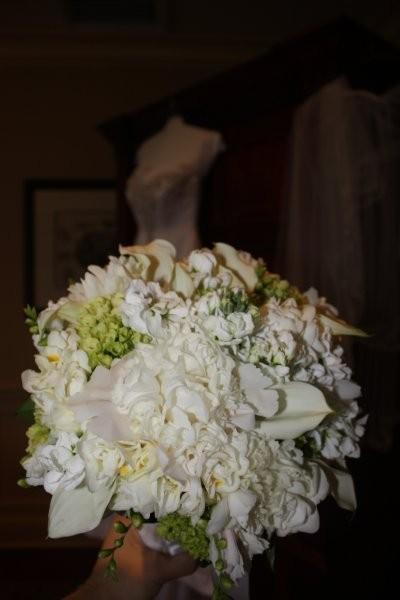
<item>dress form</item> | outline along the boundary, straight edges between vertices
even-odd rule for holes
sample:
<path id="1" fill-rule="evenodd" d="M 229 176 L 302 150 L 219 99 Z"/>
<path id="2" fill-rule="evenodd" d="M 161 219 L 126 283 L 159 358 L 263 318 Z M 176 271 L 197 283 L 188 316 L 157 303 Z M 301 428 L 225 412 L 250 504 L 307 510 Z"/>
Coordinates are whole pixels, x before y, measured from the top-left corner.
<path id="1" fill-rule="evenodd" d="M 127 182 L 126 191 L 127 200 L 138 226 L 138 235 L 134 243 L 145 244 L 154 239 L 168 239 L 176 248 L 178 257 L 183 257 L 200 244 L 197 226 L 197 216 L 199 201 L 200 180 L 208 170 L 218 154 L 224 148 L 221 136 L 218 132 L 204 129 L 186 124 L 180 116 L 170 118 L 162 130 L 144 142 L 137 152 L 135 168 Z"/>

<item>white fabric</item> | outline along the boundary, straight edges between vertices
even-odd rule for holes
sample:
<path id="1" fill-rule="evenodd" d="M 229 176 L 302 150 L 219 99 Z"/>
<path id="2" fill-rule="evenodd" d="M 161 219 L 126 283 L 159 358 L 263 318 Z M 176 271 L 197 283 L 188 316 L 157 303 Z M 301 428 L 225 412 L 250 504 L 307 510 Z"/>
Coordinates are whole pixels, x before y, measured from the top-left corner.
<path id="1" fill-rule="evenodd" d="M 154 239 L 167 239 L 176 247 L 178 257 L 182 257 L 198 246 L 200 241 L 196 223 L 198 210 L 200 182 L 216 157 L 224 148 L 221 135 L 217 132 L 186 124 L 181 117 L 174 117 L 169 120 L 161 131 L 143 143 L 136 155 L 137 165 L 127 182 L 126 191 L 127 200 L 138 226 L 138 235 L 134 243 L 145 244 Z"/>
<path id="2" fill-rule="evenodd" d="M 165 584 L 159 594 L 157 595 L 156 600 L 205 600 L 211 598 L 214 587 L 213 583 L 215 575 L 211 566 L 206 568 L 200 568 L 193 574 Z M 140 528 L 140 534 L 143 541 L 147 546 L 155 550 L 175 555 L 183 550 L 176 544 L 167 542 L 158 536 L 155 531 L 156 525 L 146 524 Z M 234 600 L 249 600 L 249 577 L 246 575 L 239 580 L 236 586 L 229 591 L 229 596 Z"/>
<path id="3" fill-rule="evenodd" d="M 400 256 L 400 220 L 399 216 L 400 174 L 400 87 L 381 97 L 365 91 L 352 90 L 344 80 L 337 80 L 323 88 L 304 103 L 295 113 L 292 141 L 292 157 L 288 176 L 289 186 L 288 200 L 283 217 L 280 269 L 287 278 L 304 290 L 313 285 L 336 306 L 347 321 L 365 327 L 373 336 L 357 345 L 359 375 L 368 399 L 370 418 L 368 437 L 372 445 L 384 449 L 390 446 L 394 428 L 400 421 L 400 407 L 398 377 L 400 338 L 399 308 L 400 304 L 399 260 Z"/>

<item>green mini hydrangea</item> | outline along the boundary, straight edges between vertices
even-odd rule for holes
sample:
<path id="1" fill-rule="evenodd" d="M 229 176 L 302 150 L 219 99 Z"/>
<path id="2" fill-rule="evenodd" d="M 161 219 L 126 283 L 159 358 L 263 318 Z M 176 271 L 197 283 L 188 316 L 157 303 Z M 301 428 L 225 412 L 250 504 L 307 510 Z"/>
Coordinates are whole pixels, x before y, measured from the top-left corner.
<path id="1" fill-rule="evenodd" d="M 302 303 L 304 299 L 303 296 L 296 287 L 292 286 L 288 281 L 281 279 L 279 275 L 271 273 L 268 271 L 264 264 L 258 264 L 257 271 L 258 282 L 255 288 L 252 299 L 258 306 L 273 298 L 284 301 L 290 298 L 295 299 L 298 303 Z"/>
<path id="2" fill-rule="evenodd" d="M 122 357 L 128 353 L 140 342 L 148 343 L 151 339 L 148 335 L 142 334 L 124 325 L 119 313 L 118 308 L 123 298 L 122 294 L 117 293 L 107 297 L 98 297 L 86 304 L 80 311 L 77 327 L 77 332 L 80 338 L 79 347 L 86 352 L 89 358 L 89 364 L 92 369 L 99 365 L 109 368 L 113 359 Z"/>
<path id="3" fill-rule="evenodd" d="M 193 526 L 190 517 L 181 515 L 175 512 L 168 514 L 161 518 L 157 524 L 156 529 L 159 536 L 170 542 L 175 542 L 196 559 L 203 561 L 209 561 L 209 548 L 210 540 L 206 532 L 207 522 L 205 519 L 201 519 Z"/>
<path id="4" fill-rule="evenodd" d="M 42 424 L 37 420 L 34 424 L 30 426 L 26 432 L 26 435 L 28 439 L 28 445 L 25 451 L 30 455 L 32 455 L 38 446 L 45 443 L 49 437 L 50 429 Z"/>

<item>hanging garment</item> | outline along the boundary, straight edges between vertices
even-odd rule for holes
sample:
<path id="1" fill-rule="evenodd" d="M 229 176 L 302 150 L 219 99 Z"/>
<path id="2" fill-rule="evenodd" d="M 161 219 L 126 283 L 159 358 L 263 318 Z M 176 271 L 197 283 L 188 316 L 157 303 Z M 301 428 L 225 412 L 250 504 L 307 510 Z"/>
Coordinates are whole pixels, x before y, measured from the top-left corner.
<path id="1" fill-rule="evenodd" d="M 400 87 L 380 97 L 365 91 L 352 90 L 344 80 L 337 80 L 323 88 L 304 103 L 296 112 L 292 137 L 292 153 L 289 174 L 288 196 L 283 218 L 280 269 L 287 278 L 304 290 L 313 285 L 338 308 L 344 319 L 367 330 L 372 336 L 358 343 L 354 350 L 357 375 L 363 385 L 369 417 L 368 438 L 373 447 L 389 449 L 396 424 L 400 424 L 400 408 L 397 372 L 399 367 L 400 331 L 399 311 L 400 299 L 399 260 L 400 220 L 399 216 L 400 174 Z"/>

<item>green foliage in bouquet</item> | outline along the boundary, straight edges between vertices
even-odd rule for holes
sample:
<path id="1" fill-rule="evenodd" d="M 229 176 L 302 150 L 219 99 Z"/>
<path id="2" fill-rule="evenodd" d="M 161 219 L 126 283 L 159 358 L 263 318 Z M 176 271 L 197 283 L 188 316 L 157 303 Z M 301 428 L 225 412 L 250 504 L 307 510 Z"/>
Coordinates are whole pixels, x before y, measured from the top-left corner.
<path id="1" fill-rule="evenodd" d="M 49 437 L 50 429 L 36 420 L 36 422 L 29 427 L 26 433 L 28 440 L 28 445 L 26 450 L 29 455 L 32 455 L 36 448 L 40 445 L 45 443 Z"/>
<path id="2" fill-rule="evenodd" d="M 273 298 L 281 301 L 285 301 L 289 298 L 293 298 L 300 304 L 304 302 L 304 297 L 296 287 L 291 285 L 288 281 L 281 279 L 279 275 L 269 272 L 265 264 L 261 263 L 256 267 L 256 272 L 258 281 L 254 290 L 252 299 L 256 305 L 261 305 Z"/>
<path id="3" fill-rule="evenodd" d="M 25 323 L 28 327 L 29 332 L 33 335 L 38 335 L 39 333 L 38 316 L 36 308 L 28 305 L 24 309 L 25 319 Z M 47 333 L 43 332 L 38 341 L 38 346 L 45 346 L 47 342 Z"/>

